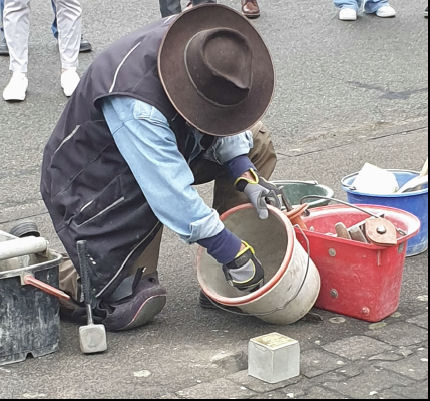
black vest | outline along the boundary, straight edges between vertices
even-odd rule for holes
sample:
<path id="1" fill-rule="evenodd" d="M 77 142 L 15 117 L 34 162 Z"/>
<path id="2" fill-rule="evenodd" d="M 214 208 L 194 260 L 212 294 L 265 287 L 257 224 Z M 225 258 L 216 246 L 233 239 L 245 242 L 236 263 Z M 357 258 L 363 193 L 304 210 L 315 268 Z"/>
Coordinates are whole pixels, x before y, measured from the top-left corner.
<path id="1" fill-rule="evenodd" d="M 41 177 L 41 193 L 58 235 L 79 273 L 79 263 L 76 250 L 76 241 L 83 239 L 87 240 L 90 258 L 92 291 L 98 297 L 107 297 L 123 279 L 136 259 L 161 228 L 161 224 L 150 208 L 128 166 L 116 147 L 100 107 L 100 100 L 111 95 L 126 95 L 146 102 L 154 106 L 164 114 L 177 138 L 178 148 L 185 157 L 185 140 L 189 133 L 188 127 L 167 98 L 158 75 L 157 61 L 158 51 L 163 37 L 174 18 L 166 18 L 153 23 L 119 40 L 98 56 L 85 73 L 60 118 L 44 150 Z"/>

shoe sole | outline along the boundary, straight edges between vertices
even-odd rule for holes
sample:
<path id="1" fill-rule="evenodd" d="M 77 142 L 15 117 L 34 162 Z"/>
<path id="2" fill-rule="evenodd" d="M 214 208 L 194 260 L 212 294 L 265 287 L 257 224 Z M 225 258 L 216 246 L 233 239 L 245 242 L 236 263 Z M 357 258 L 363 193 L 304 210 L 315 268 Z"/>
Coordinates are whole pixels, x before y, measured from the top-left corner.
<path id="1" fill-rule="evenodd" d="M 22 97 L 12 97 L 14 98 L 5 97 L 3 94 L 3 98 L 5 101 L 12 102 L 21 102 L 25 100 L 26 96 L 26 94 Z"/>
<path id="2" fill-rule="evenodd" d="M 167 297 L 158 295 L 150 298 L 143 303 L 129 324 L 122 328 L 117 331 L 123 331 L 133 329 L 144 325 L 152 320 L 165 306 Z"/>
<path id="3" fill-rule="evenodd" d="M 208 297 L 202 298 L 202 296 L 199 296 L 199 300 L 198 301 L 199 305 L 202 309 L 213 310 L 219 310 L 233 313 L 244 314 L 240 309 L 241 308 L 230 306 L 226 306 L 210 300 Z"/>
<path id="4" fill-rule="evenodd" d="M 18 99 L 14 98 L 15 99 L 10 99 L 3 97 L 4 100 L 11 103 L 17 102 L 15 103 L 21 102 L 25 100 L 25 97 L 21 99 L 22 98 Z"/>
<path id="5" fill-rule="evenodd" d="M 92 47 L 91 46 L 87 46 L 85 47 L 81 47 L 79 51 L 81 53 L 91 52 L 92 51 Z"/>
<path id="6" fill-rule="evenodd" d="M 247 14 L 243 13 L 243 15 L 249 19 L 255 19 L 260 17 L 260 14 Z"/>

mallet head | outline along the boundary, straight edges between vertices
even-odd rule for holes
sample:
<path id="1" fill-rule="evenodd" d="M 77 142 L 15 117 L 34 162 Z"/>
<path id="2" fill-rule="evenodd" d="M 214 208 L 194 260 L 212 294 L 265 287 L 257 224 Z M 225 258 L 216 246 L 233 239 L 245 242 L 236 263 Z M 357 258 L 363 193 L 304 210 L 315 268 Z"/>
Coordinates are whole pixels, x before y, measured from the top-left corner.
<path id="1" fill-rule="evenodd" d="M 100 324 L 90 324 L 80 327 L 79 329 L 80 347 L 82 352 L 86 354 L 97 353 L 104 352 L 107 348 L 106 333 L 104 325 Z"/>

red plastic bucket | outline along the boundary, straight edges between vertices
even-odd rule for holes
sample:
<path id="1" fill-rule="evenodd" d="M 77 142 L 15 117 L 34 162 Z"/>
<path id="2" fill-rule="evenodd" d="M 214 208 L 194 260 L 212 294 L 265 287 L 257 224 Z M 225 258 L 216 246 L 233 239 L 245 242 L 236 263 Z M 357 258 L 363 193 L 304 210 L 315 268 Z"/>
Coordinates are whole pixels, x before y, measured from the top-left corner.
<path id="1" fill-rule="evenodd" d="M 398 309 L 404 263 L 408 240 L 418 233 L 420 226 L 420 220 L 411 213 L 398 209 L 385 206 L 369 205 L 356 205 L 374 214 L 381 213 L 399 229 L 403 230 L 406 234 L 398 234 L 397 245 L 385 246 L 364 243 L 347 239 L 336 237 L 335 224 L 341 222 L 350 227 L 370 217 L 367 213 L 345 205 L 332 205 L 310 209 L 310 215 L 302 218 L 308 229 L 304 231 L 310 244 L 310 254 L 319 272 L 321 280 L 321 289 L 315 307 L 371 322 L 377 322 L 392 314 Z M 297 230 L 297 237 L 301 243 L 305 245 L 303 237 Z"/>

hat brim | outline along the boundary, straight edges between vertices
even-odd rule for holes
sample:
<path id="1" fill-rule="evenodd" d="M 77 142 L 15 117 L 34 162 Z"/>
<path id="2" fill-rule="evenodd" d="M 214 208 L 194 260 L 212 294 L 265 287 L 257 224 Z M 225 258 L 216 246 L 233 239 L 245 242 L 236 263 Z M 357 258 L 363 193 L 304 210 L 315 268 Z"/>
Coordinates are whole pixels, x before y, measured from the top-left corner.
<path id="1" fill-rule="evenodd" d="M 247 130 L 260 120 L 265 113 L 271 101 L 274 90 L 274 69 L 270 53 L 260 35 L 247 19 L 231 8 L 218 4 L 207 4 L 192 8 L 178 15 L 164 36 L 158 55 L 158 70 L 161 81 L 168 98 L 181 116 L 193 126 L 203 133 L 216 136 L 230 136 Z M 217 106 L 199 95 L 188 76 L 184 60 L 184 52 L 188 42 L 198 31 L 221 27 L 235 29 L 244 35 L 248 40 L 253 52 L 252 77 L 251 87 L 248 98 L 236 106 L 226 107 Z"/>

